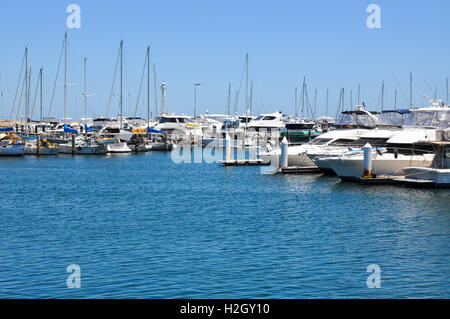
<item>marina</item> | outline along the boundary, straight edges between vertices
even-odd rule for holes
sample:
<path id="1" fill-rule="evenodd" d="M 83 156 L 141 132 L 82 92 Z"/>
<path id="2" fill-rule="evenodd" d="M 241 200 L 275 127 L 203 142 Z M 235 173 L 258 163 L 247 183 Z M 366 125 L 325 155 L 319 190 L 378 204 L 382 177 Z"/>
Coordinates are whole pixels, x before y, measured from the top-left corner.
<path id="1" fill-rule="evenodd" d="M 446 299 L 450 298 L 450 90 L 447 57 L 450 47 L 444 39 L 447 33 L 445 12 L 450 11 L 450 3 L 438 0 L 424 4 L 408 3 L 407 19 L 403 5 L 387 0 L 379 4 L 296 1 L 159 2 L 151 1 L 122 2 L 86 1 L 71 4 L 45 5 L 19 0 L 2 5 L 3 42 L 0 46 L 0 181 L 2 185 L 0 212 L 0 299 L 184 299 L 162 311 L 169 317 L 227 317 L 222 300 L 231 299 L 238 312 L 260 309 L 263 313 L 241 313 L 253 318 L 284 318 L 273 305 L 273 299 Z M 439 49 L 417 44 L 420 39 L 439 44 Z M 256 300 L 243 308 L 239 299 Z"/>

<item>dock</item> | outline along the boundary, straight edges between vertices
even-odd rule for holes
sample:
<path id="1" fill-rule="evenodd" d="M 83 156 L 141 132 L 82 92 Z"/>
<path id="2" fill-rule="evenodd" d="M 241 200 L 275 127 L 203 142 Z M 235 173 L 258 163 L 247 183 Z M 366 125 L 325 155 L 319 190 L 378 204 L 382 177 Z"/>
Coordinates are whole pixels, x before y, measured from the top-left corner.
<path id="1" fill-rule="evenodd" d="M 353 180 L 362 184 L 375 185 L 388 185 L 399 184 L 398 180 L 401 179 L 399 176 L 379 176 L 375 177 L 358 177 Z"/>
<path id="2" fill-rule="evenodd" d="M 322 173 L 321 169 L 316 166 L 299 166 L 301 167 L 296 166 L 288 167 L 290 166 L 286 167 L 283 167 L 278 170 L 278 173 L 285 174 L 318 174 Z"/>
<path id="3" fill-rule="evenodd" d="M 266 166 L 270 165 L 270 162 L 265 162 L 261 159 L 241 159 L 239 160 L 227 160 L 219 161 L 219 163 L 224 165 L 225 166 Z"/>

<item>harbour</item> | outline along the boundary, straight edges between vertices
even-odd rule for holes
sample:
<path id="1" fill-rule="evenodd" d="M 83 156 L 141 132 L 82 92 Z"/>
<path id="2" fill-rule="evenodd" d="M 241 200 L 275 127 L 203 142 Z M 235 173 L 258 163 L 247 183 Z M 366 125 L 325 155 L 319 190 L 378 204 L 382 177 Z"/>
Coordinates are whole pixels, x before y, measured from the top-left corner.
<path id="1" fill-rule="evenodd" d="M 386 298 L 443 298 L 449 293 L 447 282 L 449 221 L 448 217 L 449 197 L 446 189 L 419 189 L 388 186 L 376 187 L 341 182 L 335 177 L 316 175 L 261 175 L 258 167 L 223 167 L 219 164 L 175 164 L 170 159 L 170 153 L 150 152 L 139 154 L 113 154 L 105 156 L 76 156 L 1 158 L 1 180 L 7 183 L 8 193 L 2 198 L 2 219 L 0 273 L 0 295 L 5 298 L 244 298 L 251 295 L 257 298 Z M 366 266 L 373 263 L 384 265 L 383 289 L 366 289 Z M 81 289 L 66 289 L 66 266 L 73 263 L 80 264 L 82 273 Z"/>
<path id="2" fill-rule="evenodd" d="M 328 1 L 226 1 L 113 2 L 80 0 L 76 3 L 47 5 L 19 0 L 2 5 L 0 60 L 0 181 L 3 189 L 0 204 L 0 299 L 141 299 L 152 315 L 161 306 L 166 317 L 221 317 L 236 316 L 289 318 L 280 314 L 284 299 L 448 299 L 450 294 L 450 89 L 447 58 L 450 47 L 443 39 L 448 31 L 445 13 L 450 11 L 450 3 L 440 0 L 407 4 L 381 0 L 376 4 Z M 293 314 L 306 310 L 295 300 Z M 438 50 L 425 43 L 439 43 Z"/>

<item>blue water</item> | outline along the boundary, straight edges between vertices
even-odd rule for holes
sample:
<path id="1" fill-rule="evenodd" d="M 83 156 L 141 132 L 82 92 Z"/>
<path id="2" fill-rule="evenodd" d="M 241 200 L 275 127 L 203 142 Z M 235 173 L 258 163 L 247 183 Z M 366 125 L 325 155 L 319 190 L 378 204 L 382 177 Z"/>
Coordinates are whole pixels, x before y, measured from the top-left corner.
<path id="1" fill-rule="evenodd" d="M 379 186 L 372 187 L 341 183 L 336 178 L 313 175 L 261 175 L 259 167 L 223 167 L 218 164 L 174 164 L 169 154 L 150 153 L 113 156 L 77 156 L 0 158 L 0 180 L 2 184 L 0 230 L 0 298 L 319 298 L 386 298 L 450 298 L 450 191 Z M 81 269 L 81 289 L 69 289 L 66 285 L 66 266 L 77 263 Z M 381 289 L 369 289 L 366 284 L 368 264 L 378 264 L 381 269 Z"/>

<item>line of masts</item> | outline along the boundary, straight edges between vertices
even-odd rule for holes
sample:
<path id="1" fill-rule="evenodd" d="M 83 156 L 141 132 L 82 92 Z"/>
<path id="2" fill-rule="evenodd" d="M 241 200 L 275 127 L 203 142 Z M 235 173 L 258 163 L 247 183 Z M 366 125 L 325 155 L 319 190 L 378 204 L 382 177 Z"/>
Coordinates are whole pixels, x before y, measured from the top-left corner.
<path id="1" fill-rule="evenodd" d="M 28 50 L 26 46 L 24 55 L 25 73 L 17 114 L 19 113 L 23 90 L 25 90 L 25 126 L 28 130 L 30 115 L 30 94 L 31 68 L 29 67 Z M 312 108 L 309 102 L 308 92 L 306 82 L 306 77 L 304 77 L 302 86 L 301 101 L 301 110 L 300 115 L 302 118 L 314 117 L 317 111 L 317 87 L 314 92 L 314 107 Z M 253 81 L 249 82 L 249 54 L 246 53 L 244 66 L 245 78 L 245 106 L 246 115 L 252 114 L 253 98 Z M 63 47 L 64 51 L 64 125 L 67 121 L 67 106 L 68 102 L 67 95 L 68 56 L 68 35 L 66 30 L 65 34 Z M 120 74 L 120 89 L 119 100 L 120 128 L 122 129 L 123 123 L 123 40 L 121 40 L 119 50 Z M 150 125 L 151 114 L 150 107 L 150 46 L 147 47 L 144 69 L 146 68 L 147 78 L 147 125 Z M 84 93 L 82 94 L 84 98 L 84 116 L 86 125 L 87 111 L 87 57 L 84 57 Z M 155 117 L 158 113 L 156 66 L 154 63 L 153 65 Z M 411 72 L 409 75 L 409 97 L 408 101 L 410 109 L 414 106 L 413 99 L 413 76 Z M 38 87 L 40 86 L 40 123 L 43 120 L 42 115 L 42 84 L 43 68 L 41 67 L 39 73 Z M 167 111 L 165 103 L 166 99 L 166 87 L 164 81 L 161 86 L 162 101 L 161 114 Z M 232 99 L 231 92 L 231 81 L 228 85 L 228 91 L 226 107 L 226 114 L 230 115 Z M 345 91 L 343 87 L 340 91 L 339 104 L 338 110 L 343 110 L 345 103 Z M 384 110 L 385 90 L 385 83 L 383 79 L 381 83 L 381 110 Z M 295 88 L 295 117 L 298 117 L 299 113 L 298 88 Z M 239 99 L 239 90 L 236 89 L 234 105 L 234 114 L 237 114 L 238 103 Z M 449 82 L 447 77 L 446 82 L 446 104 L 449 105 Z M 361 87 L 358 83 L 357 96 L 357 105 L 361 104 Z M 329 90 L 327 87 L 326 96 L 326 115 L 328 118 L 329 98 Z M 17 86 L 10 118 L 11 121 L 17 96 L 20 80 Z M 394 107 L 397 108 L 397 89 L 394 90 Z M 353 91 L 350 89 L 350 102 L 353 107 Z M 54 95 L 54 89 L 52 95 L 49 110 L 49 117 Z M 195 93 L 194 112 L 196 114 L 196 95 Z M 435 88 L 434 95 L 435 100 L 437 97 L 437 88 Z M 59 70 L 59 63 L 54 88 L 55 88 Z M 33 103 L 33 112 L 34 110 L 34 101 Z"/>

